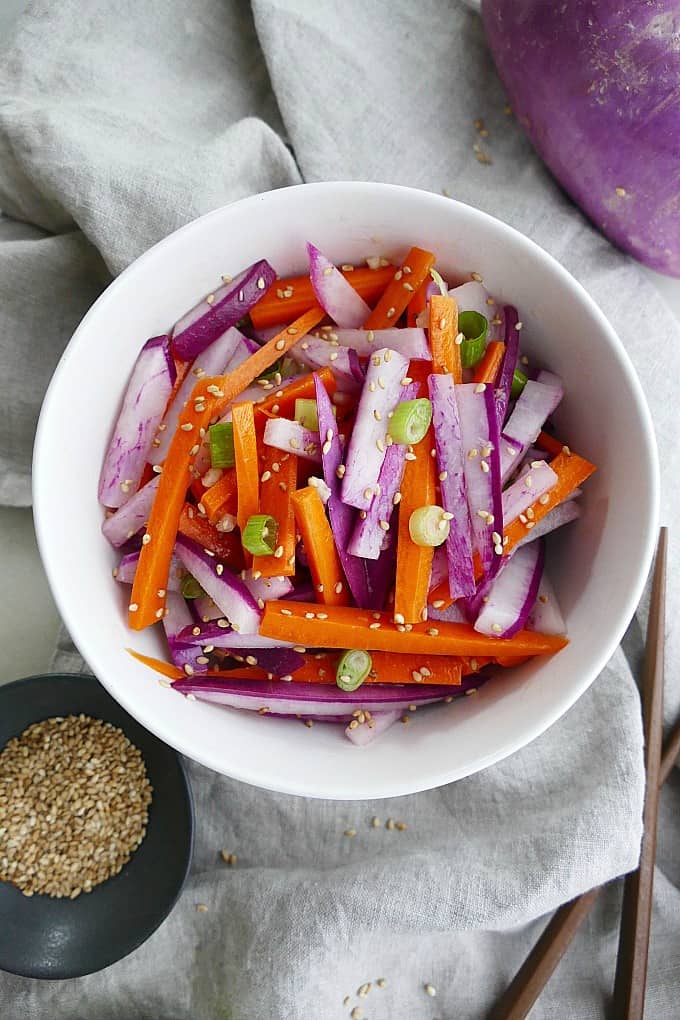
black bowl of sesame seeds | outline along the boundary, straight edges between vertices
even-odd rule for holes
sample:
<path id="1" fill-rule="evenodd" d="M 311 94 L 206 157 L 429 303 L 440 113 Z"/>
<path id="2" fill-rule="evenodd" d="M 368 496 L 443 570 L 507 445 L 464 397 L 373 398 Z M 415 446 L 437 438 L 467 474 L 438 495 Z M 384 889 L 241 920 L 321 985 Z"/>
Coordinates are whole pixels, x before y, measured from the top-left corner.
<path id="1" fill-rule="evenodd" d="M 23 976 L 50 979 L 73 978 L 101 970 L 136 949 L 158 928 L 176 903 L 189 871 L 193 846 L 194 816 L 191 789 L 179 754 L 144 729 L 114 701 L 92 675 L 53 674 L 26 678 L 0 687 L 0 915 L 2 922 L 0 969 Z"/>

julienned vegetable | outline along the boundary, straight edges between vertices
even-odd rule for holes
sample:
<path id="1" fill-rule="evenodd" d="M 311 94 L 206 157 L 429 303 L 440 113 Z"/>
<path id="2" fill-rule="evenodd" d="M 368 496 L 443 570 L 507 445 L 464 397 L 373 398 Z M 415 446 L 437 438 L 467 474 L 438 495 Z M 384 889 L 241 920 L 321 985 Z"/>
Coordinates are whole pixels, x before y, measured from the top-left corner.
<path id="1" fill-rule="evenodd" d="M 552 436 L 550 418 L 564 394 L 559 377 L 533 367 L 530 380 L 520 367 L 521 321 L 512 306 L 500 307 L 476 279 L 447 291 L 431 253 L 414 247 L 399 266 L 340 270 L 310 244 L 310 279 L 278 282 L 262 260 L 189 312 L 173 330 L 173 360 L 166 336 L 146 344 L 137 362 L 102 474 L 102 500 L 108 509 L 102 532 L 123 555 L 113 576 L 132 586 L 128 619 L 133 630 L 162 622 L 170 663 L 136 656 L 172 681 L 180 692 L 216 703 L 273 715 L 342 723 L 353 744 L 366 745 L 411 703 L 424 704 L 477 688 L 493 671 L 564 647 L 564 623 L 546 573 L 543 535 L 580 517 L 579 493 L 595 467 Z M 230 317 L 251 307 L 252 320 L 235 329 Z"/>

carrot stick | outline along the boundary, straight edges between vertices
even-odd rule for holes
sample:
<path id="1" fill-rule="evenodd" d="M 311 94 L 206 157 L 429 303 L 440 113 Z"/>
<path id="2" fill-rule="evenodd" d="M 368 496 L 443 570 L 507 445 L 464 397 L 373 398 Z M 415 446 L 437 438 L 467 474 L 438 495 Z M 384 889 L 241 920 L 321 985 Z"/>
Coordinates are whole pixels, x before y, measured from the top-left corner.
<path id="1" fill-rule="evenodd" d="M 286 417 L 293 417 L 296 398 L 315 399 L 315 390 L 313 372 L 307 375 L 302 376 L 283 389 L 279 390 L 256 405 L 256 412 L 262 412 L 268 415 Z M 320 378 L 327 392 L 332 396 L 336 388 L 335 376 L 327 366 L 316 372 Z"/>
<path id="2" fill-rule="evenodd" d="M 178 527 L 179 533 L 195 541 L 203 548 L 211 551 L 226 564 L 235 570 L 241 570 L 245 566 L 245 562 L 239 533 L 235 531 L 231 532 L 223 532 L 219 531 L 189 503 L 185 503 L 182 510 Z"/>
<path id="3" fill-rule="evenodd" d="M 407 327 L 416 327 L 418 315 L 427 308 L 427 288 L 430 281 L 427 277 L 416 291 L 412 299 L 407 307 Z"/>
<path id="4" fill-rule="evenodd" d="M 237 516 L 238 524 L 242 537 L 249 518 L 259 512 L 259 471 L 257 438 L 255 429 L 254 406 L 251 401 L 233 405 L 232 412 L 234 450 L 237 485 Z M 251 563 L 251 556 L 246 550 L 245 554 L 246 563 Z"/>
<path id="5" fill-rule="evenodd" d="M 418 623 L 425 618 L 432 563 L 434 551 L 432 547 L 418 546 L 412 541 L 409 530 L 409 521 L 412 514 L 417 508 L 435 503 L 435 460 L 429 453 L 434 444 L 431 428 L 424 439 L 412 448 L 416 459 L 406 461 L 401 488 L 402 499 L 399 508 L 394 613 L 395 620 L 408 624 Z"/>
<path id="6" fill-rule="evenodd" d="M 264 446 L 264 456 L 261 462 L 262 468 L 260 497 L 261 511 L 270 515 L 276 520 L 278 525 L 277 546 L 274 554 L 266 556 L 256 556 L 253 561 L 253 571 L 259 571 L 264 577 L 283 576 L 291 576 L 295 574 L 296 533 L 292 499 L 297 485 L 297 466 L 298 458 L 293 454 L 287 454 L 275 448 Z"/>
<path id="7" fill-rule="evenodd" d="M 476 383 L 495 384 L 505 351 L 505 344 L 500 341 L 490 341 L 487 346 L 484 355 L 475 367 L 472 381 Z"/>
<path id="8" fill-rule="evenodd" d="M 429 341 L 432 354 L 433 370 L 439 373 L 444 372 L 452 374 L 454 383 L 458 384 L 462 383 L 462 369 L 460 347 L 455 341 L 458 333 L 458 309 L 455 299 L 436 294 L 430 298 L 429 309 Z"/>
<path id="9" fill-rule="evenodd" d="M 186 674 L 179 668 L 169 663 L 141 653 L 129 648 L 125 649 L 130 655 L 141 663 L 149 667 L 170 680 L 171 682 L 179 679 L 186 678 Z"/>
<path id="10" fill-rule="evenodd" d="M 362 328 L 367 329 L 380 329 L 394 326 L 412 298 L 414 293 L 422 284 L 436 260 L 433 254 L 414 246 L 409 252 L 401 267 L 393 276 L 374 309 L 368 317 Z"/>
<path id="11" fill-rule="evenodd" d="M 143 470 L 140 480 L 138 488 L 139 489 L 143 488 L 155 475 L 152 464 L 146 463 Z"/>
<path id="12" fill-rule="evenodd" d="M 536 441 L 536 446 L 555 457 L 559 455 L 564 450 L 564 444 L 559 440 L 542 430 L 539 434 Z"/>
<path id="13" fill-rule="evenodd" d="M 170 395 L 168 399 L 167 408 L 171 405 L 187 374 L 191 366 L 191 362 L 173 356 L 176 373 L 176 378 Z"/>
<path id="14" fill-rule="evenodd" d="M 567 645 L 568 640 L 562 635 L 547 635 L 524 630 L 507 639 L 489 637 L 478 632 L 469 624 L 436 621 L 414 624 L 410 631 L 393 623 L 390 613 L 373 611 L 344 606 L 325 606 L 327 619 L 318 619 L 318 604 L 279 600 L 266 601 L 259 633 L 264 636 L 305 646 L 332 648 L 378 650 L 412 654 L 459 656 L 494 655 L 499 651 L 517 656 L 555 653 Z M 380 627 L 371 629 L 373 623 L 380 623 Z"/>
<path id="15" fill-rule="evenodd" d="M 310 282 L 309 276 L 297 276 L 277 280 L 250 311 L 250 319 L 255 329 L 262 329 L 290 321 L 315 305 L 317 300 Z M 374 270 L 364 266 L 342 273 L 361 297 L 370 304 L 376 301 L 393 276 L 396 267 L 390 265 Z M 292 291 L 289 297 L 282 296 Z"/>
<path id="16" fill-rule="evenodd" d="M 129 610 L 129 626 L 135 630 L 140 630 L 158 621 L 163 614 L 170 561 L 183 505 L 190 478 L 190 469 L 200 446 L 200 430 L 207 428 L 214 411 L 215 397 L 201 389 L 200 381 L 194 392 L 204 397 L 203 402 L 191 398 L 180 414 L 178 425 L 160 475 L 159 484 L 149 517 L 133 585 L 130 605 L 136 607 Z"/>
<path id="17" fill-rule="evenodd" d="M 315 488 L 308 486 L 297 491 L 293 497 L 293 502 L 295 517 L 305 548 L 314 585 L 318 595 L 318 601 L 327 605 L 347 605 L 350 599 L 331 529 L 321 498 Z"/>
<path id="18" fill-rule="evenodd" d="M 236 516 L 237 510 L 237 480 L 235 468 L 229 468 L 224 470 L 222 477 L 213 485 L 203 491 L 200 498 L 201 503 L 211 524 L 215 524 L 221 517 L 228 513 Z"/>
<path id="19" fill-rule="evenodd" d="M 596 469 L 595 465 L 575 454 L 562 451 L 549 463 L 558 476 L 558 481 L 547 493 L 532 505 L 533 516 L 524 524 L 518 517 L 504 529 L 504 535 L 508 540 L 504 547 L 504 555 L 508 555 L 526 534 L 529 525 L 538 523 L 556 506 L 565 500 L 575 488 L 579 487 Z M 523 516 L 529 517 L 528 510 Z"/>

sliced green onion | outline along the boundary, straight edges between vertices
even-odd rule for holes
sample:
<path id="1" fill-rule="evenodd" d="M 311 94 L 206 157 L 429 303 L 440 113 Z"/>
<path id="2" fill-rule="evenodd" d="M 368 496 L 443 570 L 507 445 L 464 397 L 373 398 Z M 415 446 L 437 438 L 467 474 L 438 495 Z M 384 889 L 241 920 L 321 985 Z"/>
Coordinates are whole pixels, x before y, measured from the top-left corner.
<path id="1" fill-rule="evenodd" d="M 319 431 L 318 412 L 317 403 L 315 399 L 297 398 L 295 404 L 294 418 L 307 429 L 314 431 Z"/>
<path id="2" fill-rule="evenodd" d="M 278 532 L 278 525 L 275 519 L 269 515 L 263 514 L 250 516 L 247 522 L 242 535 L 242 546 L 253 555 L 269 555 L 275 551 Z"/>
<path id="3" fill-rule="evenodd" d="M 430 271 L 430 275 L 439 288 L 442 296 L 448 296 L 448 290 L 446 285 L 441 275 L 436 269 L 432 268 Z"/>
<path id="4" fill-rule="evenodd" d="M 181 581 L 180 587 L 181 595 L 186 599 L 195 599 L 206 596 L 206 593 L 197 580 L 190 574 L 185 574 Z"/>
<path id="5" fill-rule="evenodd" d="M 458 320 L 458 328 L 465 338 L 461 344 L 461 361 L 463 367 L 472 367 L 480 361 L 484 354 L 488 329 L 488 320 L 478 312 L 469 310 L 459 313 Z"/>
<path id="6" fill-rule="evenodd" d="M 450 518 L 440 506 L 434 505 L 428 505 L 416 509 L 411 515 L 409 522 L 409 531 L 412 541 L 417 545 L 427 547 L 436 547 L 442 545 L 447 539 L 450 529 Z"/>
<path id="7" fill-rule="evenodd" d="M 233 422 L 227 422 L 214 424 L 209 429 L 209 437 L 211 464 L 212 468 L 226 468 L 233 467 L 235 463 L 233 432 Z"/>
<path id="8" fill-rule="evenodd" d="M 519 369 L 515 369 L 513 376 L 510 395 L 512 399 L 517 399 L 523 391 L 528 379 L 527 375 Z"/>
<path id="9" fill-rule="evenodd" d="M 426 398 L 419 398 L 413 400 L 403 401 L 397 405 L 389 422 L 388 432 L 394 442 L 413 445 L 421 441 L 428 431 L 432 418 L 432 406 L 430 400 Z"/>
<path id="10" fill-rule="evenodd" d="M 363 650 L 353 649 L 345 652 L 338 663 L 336 671 L 336 683 L 339 688 L 345 691 L 355 691 L 361 686 L 368 676 L 372 667 L 372 660 L 370 654 Z"/>

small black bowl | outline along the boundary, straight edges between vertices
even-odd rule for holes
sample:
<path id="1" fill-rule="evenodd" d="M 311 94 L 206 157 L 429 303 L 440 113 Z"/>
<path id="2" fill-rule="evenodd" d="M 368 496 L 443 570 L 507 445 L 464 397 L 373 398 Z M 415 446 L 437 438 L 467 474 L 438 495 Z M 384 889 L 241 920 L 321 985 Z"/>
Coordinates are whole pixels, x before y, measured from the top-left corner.
<path id="1" fill-rule="evenodd" d="M 30 677 L 0 687 L 0 749 L 32 723 L 51 717 L 82 713 L 111 723 L 120 728 L 142 754 L 153 790 L 146 837 L 119 874 L 74 899 L 56 899 L 43 895 L 25 896 L 10 883 L 0 882 L 0 969 L 32 978 L 55 979 L 74 978 L 103 969 L 139 947 L 166 918 L 177 901 L 189 871 L 193 848 L 194 814 L 191 790 L 182 762 L 176 752 L 147 731 L 117 704 L 92 675 L 55 674 Z"/>

